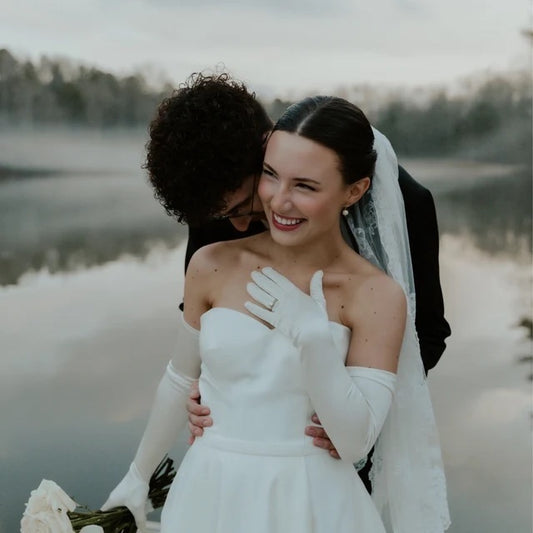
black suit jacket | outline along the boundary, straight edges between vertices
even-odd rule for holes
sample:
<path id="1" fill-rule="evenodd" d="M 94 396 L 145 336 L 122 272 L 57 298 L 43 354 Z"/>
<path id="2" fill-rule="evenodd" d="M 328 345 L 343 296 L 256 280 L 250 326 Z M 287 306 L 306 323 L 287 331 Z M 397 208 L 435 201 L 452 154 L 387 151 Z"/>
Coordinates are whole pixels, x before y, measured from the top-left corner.
<path id="1" fill-rule="evenodd" d="M 424 187 L 412 178 L 406 170 L 399 166 L 399 184 L 404 200 L 412 261 L 416 295 L 416 328 L 420 342 L 421 354 L 426 372 L 436 365 L 445 348 L 445 340 L 451 333 L 449 325 L 444 316 L 444 306 L 439 273 L 439 238 L 435 206 L 431 193 Z M 195 251 L 210 243 L 241 238 L 265 231 L 264 225 L 260 222 L 253 223 L 246 232 L 238 232 L 227 219 L 223 221 L 214 221 L 201 227 L 189 227 L 189 237 L 185 261 L 185 270 Z"/>
<path id="2" fill-rule="evenodd" d="M 444 341 L 451 333 L 450 327 L 444 316 L 444 305 L 439 272 L 439 236 L 435 206 L 431 192 L 416 181 L 399 165 L 399 183 L 405 206 L 407 224 L 416 295 L 416 328 L 419 339 L 422 358 L 426 372 L 437 364 L 446 346 Z"/>

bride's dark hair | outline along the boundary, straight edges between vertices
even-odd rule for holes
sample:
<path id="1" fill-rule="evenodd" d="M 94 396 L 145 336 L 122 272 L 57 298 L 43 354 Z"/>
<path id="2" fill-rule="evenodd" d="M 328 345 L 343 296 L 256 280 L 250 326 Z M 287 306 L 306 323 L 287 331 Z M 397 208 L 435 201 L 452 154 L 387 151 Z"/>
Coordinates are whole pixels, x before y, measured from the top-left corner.
<path id="1" fill-rule="evenodd" d="M 296 134 L 318 143 L 334 151 L 339 159 L 341 173 L 346 183 L 353 183 L 365 177 L 372 177 L 374 170 L 377 154 L 373 148 L 374 136 L 370 123 L 362 111 L 355 105 L 341 98 L 328 96 L 316 96 L 307 98 L 290 106 L 275 124 L 273 131 L 283 131 Z"/>

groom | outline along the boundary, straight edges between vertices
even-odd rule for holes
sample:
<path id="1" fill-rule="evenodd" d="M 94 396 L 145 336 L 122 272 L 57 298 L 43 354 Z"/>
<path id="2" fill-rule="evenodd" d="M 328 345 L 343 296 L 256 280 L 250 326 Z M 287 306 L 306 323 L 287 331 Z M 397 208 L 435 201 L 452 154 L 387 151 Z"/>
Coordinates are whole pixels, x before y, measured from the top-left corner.
<path id="1" fill-rule="evenodd" d="M 263 144 L 273 124 L 264 109 L 244 85 L 231 79 L 226 73 L 216 76 L 197 75 L 161 104 L 150 128 L 146 167 L 157 198 L 172 198 L 171 203 L 162 201 L 167 212 L 189 225 L 189 236 L 185 262 L 186 269 L 193 253 L 201 247 L 214 242 L 239 238 L 265 231 L 262 208 L 256 193 L 258 177 L 262 171 Z M 416 327 L 419 338 L 422 358 L 426 372 L 436 365 L 445 348 L 445 340 L 450 334 L 450 328 L 444 317 L 444 307 L 439 275 L 438 251 L 439 241 L 435 207 L 431 193 L 419 184 L 400 165 L 399 170 L 399 182 L 405 205 L 416 294 Z M 199 393 L 193 392 L 189 405 L 191 429 L 196 437 L 202 434 L 202 427 L 212 424 L 208 408 L 198 403 Z M 313 437 L 316 445 L 329 449 L 334 457 L 336 453 L 323 428 L 309 427 L 305 432 Z M 361 471 L 361 476 L 368 488 L 367 472 Z M 170 188 L 174 194 L 162 195 Z"/>

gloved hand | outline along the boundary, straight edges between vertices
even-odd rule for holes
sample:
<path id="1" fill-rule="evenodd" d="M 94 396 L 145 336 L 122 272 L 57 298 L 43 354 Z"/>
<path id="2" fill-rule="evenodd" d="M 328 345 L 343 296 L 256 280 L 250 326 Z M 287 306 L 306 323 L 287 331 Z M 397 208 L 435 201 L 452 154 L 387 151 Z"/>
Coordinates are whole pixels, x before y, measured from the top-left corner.
<path id="1" fill-rule="evenodd" d="M 254 270 L 251 274 L 254 283 L 247 283 L 247 293 L 264 307 L 246 301 L 245 306 L 248 311 L 279 330 L 289 337 L 297 347 L 301 347 L 305 344 L 316 341 L 317 336 L 324 336 L 330 340 L 329 322 L 322 287 L 323 272 L 319 270 L 312 276 L 310 284 L 310 296 L 304 293 L 290 281 L 272 268 L 267 266 L 260 272 Z"/>
<path id="2" fill-rule="evenodd" d="M 106 511 L 116 507 L 124 506 L 128 508 L 134 517 L 138 530 L 142 533 L 146 530 L 146 514 L 154 510 L 148 498 L 149 485 L 142 477 L 138 471 L 134 463 L 131 463 L 129 470 L 121 481 L 109 496 L 106 502 L 102 505 L 101 510 Z"/>
<path id="3" fill-rule="evenodd" d="M 322 271 L 316 271 L 311 280 L 309 297 L 286 278 L 268 266 L 260 272 L 254 271 L 251 275 L 254 282 L 247 285 L 247 291 L 257 301 L 269 309 L 247 301 L 244 306 L 253 314 L 281 331 L 291 339 L 300 351 L 303 381 L 312 404 L 332 442 L 343 460 L 355 463 L 366 456 L 375 442 L 383 425 L 392 401 L 396 375 L 390 372 L 375 368 L 345 367 L 346 352 L 341 354 L 332 337 L 322 287 Z"/>

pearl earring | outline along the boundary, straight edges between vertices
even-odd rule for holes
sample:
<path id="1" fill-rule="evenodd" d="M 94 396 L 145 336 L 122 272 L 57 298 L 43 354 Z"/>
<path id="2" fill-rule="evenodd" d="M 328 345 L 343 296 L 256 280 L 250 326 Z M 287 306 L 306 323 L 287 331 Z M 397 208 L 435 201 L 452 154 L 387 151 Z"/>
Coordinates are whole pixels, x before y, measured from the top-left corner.
<path id="1" fill-rule="evenodd" d="M 349 212 L 347 208 L 344 208 L 342 211 L 342 215 L 346 217 L 347 216 L 349 215 Z"/>

